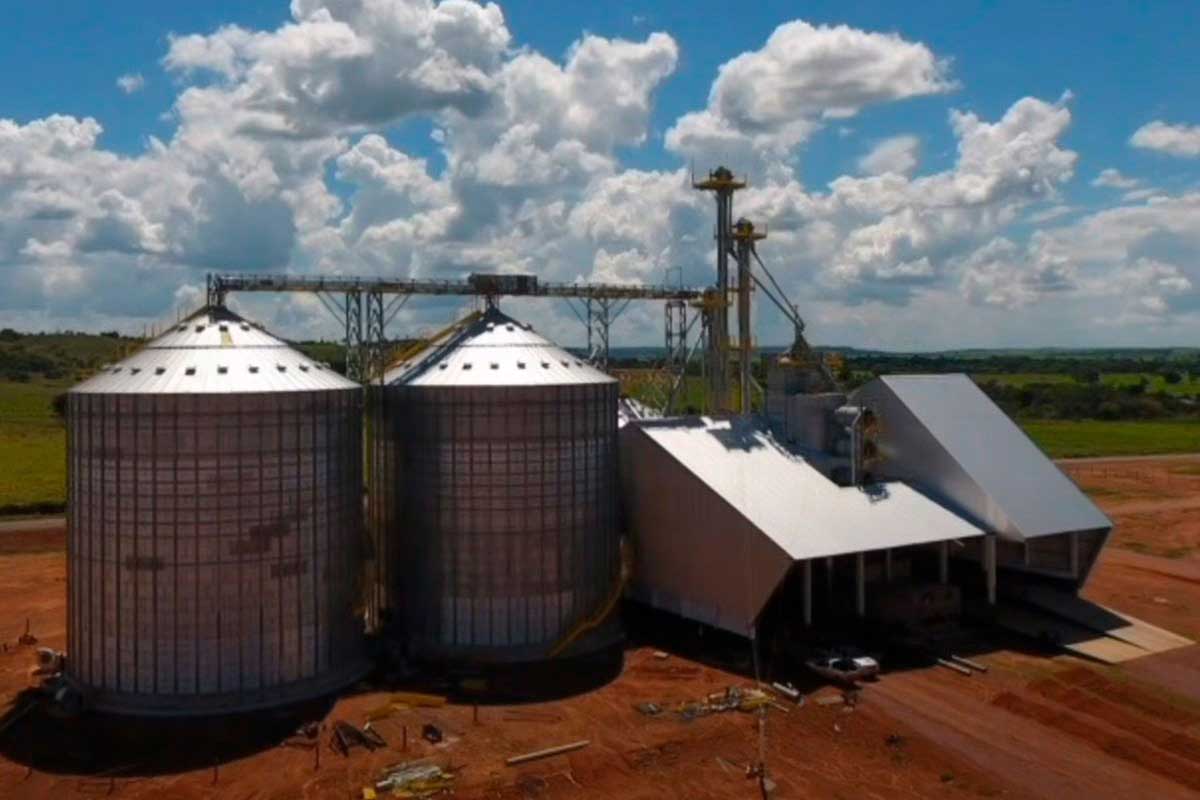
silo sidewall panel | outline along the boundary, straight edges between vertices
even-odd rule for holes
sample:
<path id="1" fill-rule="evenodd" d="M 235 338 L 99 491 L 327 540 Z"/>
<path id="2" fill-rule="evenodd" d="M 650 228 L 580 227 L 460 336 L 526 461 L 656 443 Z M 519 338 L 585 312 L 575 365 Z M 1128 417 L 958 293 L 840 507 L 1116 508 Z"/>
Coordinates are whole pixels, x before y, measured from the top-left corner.
<path id="1" fill-rule="evenodd" d="M 94 692 L 101 707 L 144 712 L 220 711 L 276 704 L 332 688 L 359 675 L 364 667 L 360 623 L 354 608 L 361 537 L 361 417 L 355 390 L 199 395 L 74 394 L 69 397 L 70 673 Z"/>
<path id="2" fill-rule="evenodd" d="M 414 649 L 427 654 L 517 660 L 541 656 L 580 620 L 595 611 L 611 591 L 618 567 L 615 509 L 616 384 L 599 383 L 555 386 L 391 386 L 388 410 L 395 449 L 393 493 L 398 499 L 390 538 L 397 543 L 393 590 Z"/>

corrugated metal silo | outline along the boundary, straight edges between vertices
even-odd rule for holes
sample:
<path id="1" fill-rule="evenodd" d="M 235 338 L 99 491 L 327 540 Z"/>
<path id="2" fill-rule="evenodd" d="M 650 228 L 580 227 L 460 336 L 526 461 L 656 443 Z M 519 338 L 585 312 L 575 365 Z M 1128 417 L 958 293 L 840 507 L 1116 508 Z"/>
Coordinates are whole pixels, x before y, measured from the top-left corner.
<path id="1" fill-rule="evenodd" d="M 213 713 L 274 705 L 321 694 L 356 679 L 365 671 L 362 626 L 358 617 L 362 458 L 361 388 L 225 309 L 210 309 L 180 323 L 141 350 L 71 390 L 68 399 L 68 674 L 101 710 L 134 713 Z"/>
<path id="2" fill-rule="evenodd" d="M 385 378 L 387 482 L 392 492 L 388 523 L 391 597 L 413 652 L 421 657 L 457 661 L 516 662 L 546 658 L 569 631 L 602 608 L 615 589 L 621 567 L 615 517 L 617 382 L 493 308 L 444 343 L 392 368 Z"/>

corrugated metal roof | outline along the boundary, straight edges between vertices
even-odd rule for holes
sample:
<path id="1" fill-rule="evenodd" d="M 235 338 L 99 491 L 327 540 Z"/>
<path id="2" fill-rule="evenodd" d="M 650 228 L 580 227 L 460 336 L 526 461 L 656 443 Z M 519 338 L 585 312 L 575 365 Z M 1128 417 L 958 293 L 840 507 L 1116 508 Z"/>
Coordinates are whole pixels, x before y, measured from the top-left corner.
<path id="1" fill-rule="evenodd" d="M 384 375 L 387 385 L 428 386 L 528 386 L 613 383 L 615 379 L 535 333 L 530 326 L 522 324 L 493 308 L 443 343 L 425 349 L 412 358 L 393 365 Z"/>
<path id="2" fill-rule="evenodd" d="M 1030 439 L 1026 434 L 965 375 L 909 375 L 880 377 L 879 381 L 888 388 L 943 450 L 987 498 L 976 511 L 984 522 L 1002 533 L 1027 538 L 1069 532 L 1111 528 L 1112 523 Z M 883 444 L 895 433 L 911 436 L 914 431 L 891 432 L 886 408 L 880 409 Z M 895 455 L 915 461 L 914 467 L 934 461 L 928 454 L 899 452 Z M 925 479 L 953 484 L 952 478 L 930 474 Z M 898 439 L 894 447 L 912 449 L 918 446 Z M 865 397 L 871 394 L 870 383 L 859 392 Z"/>
<path id="3" fill-rule="evenodd" d="M 750 523 L 784 550 L 793 559 L 807 559 L 981 536 L 983 531 L 902 482 L 884 482 L 869 490 L 837 485 L 799 455 L 787 450 L 753 421 L 693 417 L 628 423 L 666 450 L 672 457 L 737 510 Z"/>
<path id="4" fill-rule="evenodd" d="M 358 389 L 358 385 L 272 336 L 264 330 L 224 308 L 204 310 L 171 328 L 119 363 L 107 366 L 70 391 L 77 393 L 110 394 L 184 394 L 251 393 Z"/>

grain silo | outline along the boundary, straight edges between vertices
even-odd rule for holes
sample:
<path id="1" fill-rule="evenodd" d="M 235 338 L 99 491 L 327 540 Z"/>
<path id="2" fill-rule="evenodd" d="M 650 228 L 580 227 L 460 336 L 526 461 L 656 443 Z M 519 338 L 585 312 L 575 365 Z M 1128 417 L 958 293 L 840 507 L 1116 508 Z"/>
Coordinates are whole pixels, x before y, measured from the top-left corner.
<path id="1" fill-rule="evenodd" d="M 136 353 L 72 389 L 68 397 L 68 674 L 95 708 L 126 713 L 198 714 L 250 709 L 312 697 L 347 684 L 365 672 L 362 626 L 358 617 L 362 457 L 361 388 L 223 308 L 214 307 L 181 322 Z"/>
<path id="2" fill-rule="evenodd" d="M 455 331 L 449 339 L 393 366 L 385 378 L 388 485 L 392 493 L 388 524 L 391 600 L 412 652 L 420 658 L 499 663 L 537 660 L 557 653 L 568 636 L 599 614 L 619 589 L 620 558 L 615 516 L 617 382 L 494 308 Z M 573 644 L 574 653 L 598 646 L 606 639 L 602 632 Z"/>

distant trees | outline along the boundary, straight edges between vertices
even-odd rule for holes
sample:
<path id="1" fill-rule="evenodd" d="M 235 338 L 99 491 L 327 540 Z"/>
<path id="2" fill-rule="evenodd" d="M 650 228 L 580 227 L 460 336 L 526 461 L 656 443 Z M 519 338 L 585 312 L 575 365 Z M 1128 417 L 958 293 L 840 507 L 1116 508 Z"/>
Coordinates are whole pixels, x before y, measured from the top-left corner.
<path id="1" fill-rule="evenodd" d="M 1195 417 L 1199 414 L 1196 404 L 1189 398 L 1176 396 L 1163 392 L 1148 393 L 1148 381 L 1143 380 L 1121 387 L 1102 384 L 1083 384 L 1074 382 L 1040 383 L 1016 387 L 995 381 L 982 381 L 979 386 L 1011 416 L 1036 419 L 1150 419 L 1172 417 Z"/>

